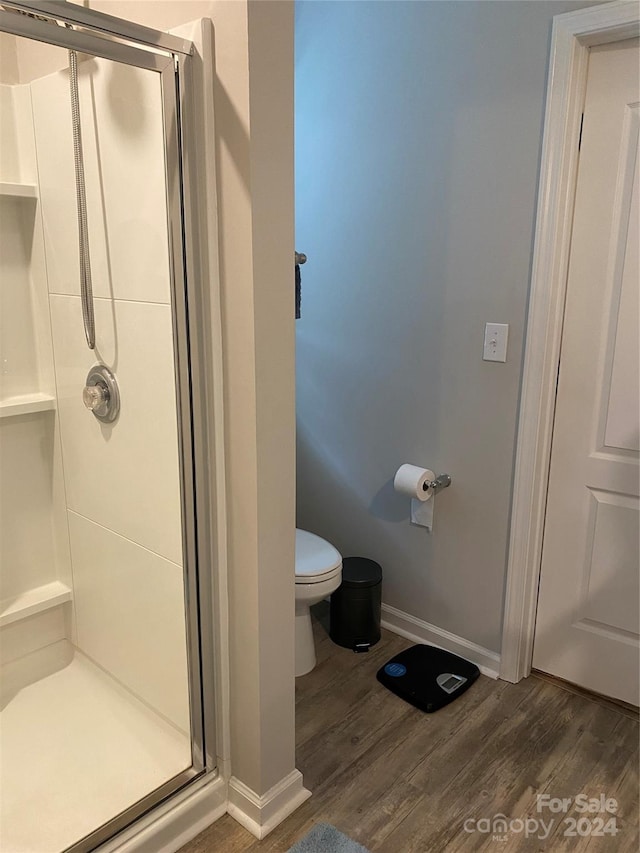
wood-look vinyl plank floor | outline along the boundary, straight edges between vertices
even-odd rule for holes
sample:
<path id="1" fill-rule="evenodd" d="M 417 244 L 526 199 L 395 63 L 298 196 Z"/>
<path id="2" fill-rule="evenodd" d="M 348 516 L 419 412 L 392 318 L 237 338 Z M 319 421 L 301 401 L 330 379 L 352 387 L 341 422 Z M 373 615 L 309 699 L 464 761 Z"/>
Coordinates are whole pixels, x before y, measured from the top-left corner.
<path id="1" fill-rule="evenodd" d="M 297 765 L 314 796 L 260 842 L 227 815 L 181 849 L 181 853 L 284 853 L 317 822 L 328 822 L 375 853 L 471 853 L 479 850 L 513 853 L 578 851 L 592 853 L 636 853 L 640 847 L 638 819 L 638 719 L 627 711 L 566 689 L 534 675 L 516 685 L 482 677 L 457 701 L 430 716 L 416 710 L 383 688 L 374 677 L 379 666 L 411 643 L 387 631 L 369 654 L 357 655 L 332 643 L 326 633 L 326 613 L 320 605 L 314 625 L 318 663 L 313 672 L 296 681 Z M 597 814 L 537 812 L 537 794 L 572 798 L 581 793 L 597 798 L 601 793 L 618 800 L 617 836 L 567 835 L 566 817 L 587 817 L 594 825 Z M 548 832 L 540 825 L 528 836 L 519 827 L 499 838 L 483 832 L 465 832 L 479 821 L 502 813 L 508 821 L 544 819 Z"/>

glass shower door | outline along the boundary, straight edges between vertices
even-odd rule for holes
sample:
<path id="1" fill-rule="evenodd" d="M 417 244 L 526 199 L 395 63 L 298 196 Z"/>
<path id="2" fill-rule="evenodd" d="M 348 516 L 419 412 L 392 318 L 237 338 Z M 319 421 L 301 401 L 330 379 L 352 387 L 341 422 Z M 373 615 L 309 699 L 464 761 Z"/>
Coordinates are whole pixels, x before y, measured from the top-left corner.
<path id="1" fill-rule="evenodd" d="M 124 21 L 116 39 L 113 21 L 83 9 L 69 14 L 88 15 L 81 25 L 45 13 L 61 4 L 5 4 L 0 14 L 1 47 L 12 46 L 17 72 L 0 81 L 0 644 L 2 653 L 0 850 L 21 851 L 90 850 L 204 771 L 195 492 L 179 99 L 189 48 L 179 38 L 154 44 L 146 30 L 141 47 Z M 48 20 L 35 19 L 5 8 L 38 6 Z"/>

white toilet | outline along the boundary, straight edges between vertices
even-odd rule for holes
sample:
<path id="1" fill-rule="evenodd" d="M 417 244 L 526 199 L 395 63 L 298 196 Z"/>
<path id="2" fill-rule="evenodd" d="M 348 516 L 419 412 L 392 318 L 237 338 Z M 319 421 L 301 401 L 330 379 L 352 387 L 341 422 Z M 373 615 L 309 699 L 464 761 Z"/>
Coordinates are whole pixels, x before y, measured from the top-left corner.
<path id="1" fill-rule="evenodd" d="M 327 597 L 340 586 L 342 573 L 342 557 L 333 545 L 316 535 L 297 528 L 296 533 L 295 575 L 295 644 L 295 673 L 296 677 L 306 674 L 314 668 L 316 663 L 316 655 L 309 608 Z"/>

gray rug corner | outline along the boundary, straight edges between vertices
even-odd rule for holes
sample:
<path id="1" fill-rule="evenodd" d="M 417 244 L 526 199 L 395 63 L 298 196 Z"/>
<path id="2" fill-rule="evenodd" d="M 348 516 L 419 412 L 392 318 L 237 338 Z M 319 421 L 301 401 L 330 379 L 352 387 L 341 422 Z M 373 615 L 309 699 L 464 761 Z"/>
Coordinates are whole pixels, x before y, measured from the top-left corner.
<path id="1" fill-rule="evenodd" d="M 325 823 L 317 823 L 306 835 L 290 848 L 289 853 L 370 853 L 366 848 L 349 838 L 333 826 Z"/>

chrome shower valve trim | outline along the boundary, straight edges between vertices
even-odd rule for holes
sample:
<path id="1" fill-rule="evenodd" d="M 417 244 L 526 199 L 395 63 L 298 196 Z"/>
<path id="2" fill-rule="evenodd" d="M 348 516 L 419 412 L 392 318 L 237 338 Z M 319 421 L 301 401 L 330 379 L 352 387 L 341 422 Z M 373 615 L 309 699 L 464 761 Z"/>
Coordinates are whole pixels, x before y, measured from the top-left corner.
<path id="1" fill-rule="evenodd" d="M 120 397 L 116 376 L 104 365 L 97 364 L 91 368 L 87 377 L 86 384 L 82 394 L 85 407 L 99 420 L 106 423 L 112 423 L 117 419 L 120 409 Z"/>

